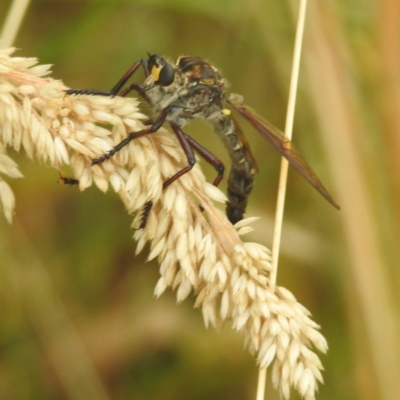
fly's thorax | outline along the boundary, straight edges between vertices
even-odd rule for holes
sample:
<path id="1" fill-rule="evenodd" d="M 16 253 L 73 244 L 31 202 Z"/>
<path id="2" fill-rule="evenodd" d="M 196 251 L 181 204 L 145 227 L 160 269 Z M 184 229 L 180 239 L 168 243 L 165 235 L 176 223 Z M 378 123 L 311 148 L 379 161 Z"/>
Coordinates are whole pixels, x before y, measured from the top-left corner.
<path id="1" fill-rule="evenodd" d="M 223 114 L 221 109 L 217 105 L 202 98 L 200 99 L 203 101 L 190 101 L 193 100 L 190 96 L 189 98 L 182 98 L 172 103 L 168 109 L 167 120 L 175 123 L 182 127 L 188 122 L 195 119 L 206 120 L 212 123 L 214 120 L 218 120 Z"/>
<path id="2" fill-rule="evenodd" d="M 184 74 L 188 78 L 190 82 L 201 83 L 206 85 L 215 86 L 219 86 L 223 84 L 223 80 L 217 68 L 207 61 L 197 56 L 189 55 L 178 57 L 176 63 L 176 67 L 180 73 Z"/>
<path id="3" fill-rule="evenodd" d="M 212 122 L 224 116 L 219 95 L 212 87 L 201 85 L 185 87 L 178 86 L 173 92 L 162 87 L 152 88 L 148 93 L 152 100 L 156 111 L 167 111 L 167 120 L 182 126 L 181 120 L 203 119 Z"/>

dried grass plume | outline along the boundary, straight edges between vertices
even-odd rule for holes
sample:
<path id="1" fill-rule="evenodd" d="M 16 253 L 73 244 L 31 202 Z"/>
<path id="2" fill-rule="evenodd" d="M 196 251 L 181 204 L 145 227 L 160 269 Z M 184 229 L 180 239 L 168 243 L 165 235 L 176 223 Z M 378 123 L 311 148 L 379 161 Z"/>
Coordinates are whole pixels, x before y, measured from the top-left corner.
<path id="1" fill-rule="evenodd" d="M 100 165 L 91 166 L 91 159 L 103 154 L 133 131 L 144 129 L 143 121 L 148 118 L 138 110 L 138 100 L 131 98 L 92 96 L 65 96 L 65 87 L 61 81 L 43 77 L 49 73 L 49 66 L 38 65 L 35 58 L 12 57 L 13 48 L 0 50 L 0 199 L 5 218 L 11 222 L 16 201 L 11 188 L 2 177 L 18 178 L 22 176 L 17 164 L 5 153 L 10 146 L 19 152 L 22 148 L 28 157 L 50 165 L 59 170 L 65 165 L 70 165 L 82 191 L 93 183 L 103 192 L 111 187 L 120 197 L 129 213 L 137 213 L 132 227 L 140 225 L 141 211 L 148 201 L 154 202 L 146 227 L 135 231 L 134 237 L 137 241 L 137 252 L 141 251 L 146 243 L 150 243 L 149 260 L 156 258 L 160 265 L 160 277 L 155 289 L 155 295 L 159 296 L 169 287 L 176 291 L 177 301 L 183 301 L 192 291 L 196 297 L 196 306 L 202 309 L 205 324 L 220 328 L 225 321 L 232 321 L 232 326 L 243 334 L 248 348 L 257 355 L 258 365 L 263 368 L 272 365 L 272 382 L 287 400 L 292 386 L 307 400 L 315 399 L 318 382 L 322 382 L 322 365 L 317 355 L 311 350 L 312 346 L 325 353 L 328 345 L 307 311 L 286 288 L 269 289 L 270 251 L 260 244 L 241 241 L 241 236 L 249 231 L 252 218 L 241 221 L 233 227 L 222 212 L 214 206 L 214 202 L 226 202 L 225 195 L 206 181 L 198 165 L 162 192 L 162 183 L 186 164 L 187 160 L 174 135 L 163 129 L 149 136 L 133 140 L 109 160 Z"/>

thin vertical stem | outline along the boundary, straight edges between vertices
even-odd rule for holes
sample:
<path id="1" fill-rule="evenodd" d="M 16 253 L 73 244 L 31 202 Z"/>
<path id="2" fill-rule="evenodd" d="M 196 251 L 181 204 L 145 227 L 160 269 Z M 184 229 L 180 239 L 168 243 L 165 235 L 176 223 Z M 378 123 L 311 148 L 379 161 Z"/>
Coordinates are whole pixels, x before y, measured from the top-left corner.
<path id="1" fill-rule="evenodd" d="M 26 11 L 29 4 L 29 0 L 14 0 L 11 6 L 5 21 L 3 29 L 1 33 L 0 39 L 0 47 L 3 48 L 11 47 L 13 45 L 14 41 L 22 22 L 24 16 Z"/>
<path id="2" fill-rule="evenodd" d="M 285 125 L 285 134 L 290 142 L 292 137 L 292 133 L 296 100 L 300 61 L 306 12 L 307 0 L 301 0 L 298 19 L 295 42 L 290 88 L 289 93 L 288 106 Z M 272 269 L 270 277 L 270 284 L 273 288 L 276 284 L 278 264 L 282 227 L 286 190 L 288 170 L 288 161 L 282 157 L 278 191 L 278 195 L 272 248 Z M 257 392 L 256 400 L 263 400 L 265 395 L 266 367 L 259 370 Z"/>
<path id="3" fill-rule="evenodd" d="M 295 42 L 293 62 L 287 112 L 285 127 L 285 134 L 290 141 L 291 141 L 293 125 L 298 82 L 300 62 L 303 38 L 307 0 L 302 0 L 300 5 Z M 276 282 L 282 228 L 282 226 L 286 189 L 288 170 L 288 161 L 282 157 L 278 194 L 277 204 L 274 228 L 274 232 L 272 248 L 272 270 L 270 280 L 271 286 L 275 286 Z"/>
<path id="4" fill-rule="evenodd" d="M 266 376 L 266 368 L 264 368 L 259 370 L 258 378 L 257 391 L 257 395 L 256 400 L 263 400 L 265 396 Z"/>

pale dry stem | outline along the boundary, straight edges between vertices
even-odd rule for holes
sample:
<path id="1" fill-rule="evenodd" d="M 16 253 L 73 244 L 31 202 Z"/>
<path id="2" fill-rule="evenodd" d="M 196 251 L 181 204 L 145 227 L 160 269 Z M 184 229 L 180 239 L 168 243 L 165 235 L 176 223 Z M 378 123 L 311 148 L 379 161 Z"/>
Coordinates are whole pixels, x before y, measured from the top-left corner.
<path id="1" fill-rule="evenodd" d="M 242 242 L 240 236 L 251 230 L 250 224 L 254 217 L 241 221 L 233 227 L 222 212 L 214 206 L 214 202 L 226 202 L 225 195 L 206 181 L 198 165 L 162 192 L 163 182 L 186 165 L 187 160 L 175 136 L 163 129 L 149 136 L 136 139 L 103 164 L 92 166 L 91 159 L 102 155 L 133 131 L 143 129 L 143 120 L 148 118 L 138 110 L 138 100 L 130 98 L 94 96 L 65 96 L 65 87 L 61 81 L 42 78 L 48 72 L 48 66 L 36 65 L 36 59 L 10 57 L 14 49 L 0 50 L 0 173 L 15 178 L 22 176 L 16 164 L 6 153 L 7 147 L 12 147 L 18 151 L 23 148 L 28 156 L 59 169 L 64 165 L 71 165 L 82 191 L 94 183 L 101 191 L 107 191 L 110 186 L 121 198 L 129 213 L 137 213 L 132 227 L 140 225 L 141 209 L 150 200 L 154 203 L 145 228 L 136 230 L 133 237 L 137 240 L 137 252 L 141 251 L 146 243 L 150 244 L 149 260 L 156 258 L 160 265 L 160 277 L 155 289 L 155 296 L 159 296 L 169 287 L 177 291 L 177 301 L 182 301 L 192 292 L 196 295 L 196 307 L 201 307 L 205 324 L 220 328 L 225 321 L 231 320 L 234 328 L 243 333 L 250 351 L 257 353 L 257 360 L 262 369 L 272 364 L 272 381 L 285 398 L 289 398 L 290 386 L 295 387 L 306 400 L 314 399 L 318 381 L 322 382 L 320 361 L 310 346 L 326 353 L 327 345 L 317 326 L 309 317 L 309 312 L 299 304 L 289 291 L 281 287 L 270 290 L 271 255 L 267 248 L 257 243 Z M 11 221 L 15 200 L 10 186 L 0 177 L 0 197 L 6 218 Z"/>

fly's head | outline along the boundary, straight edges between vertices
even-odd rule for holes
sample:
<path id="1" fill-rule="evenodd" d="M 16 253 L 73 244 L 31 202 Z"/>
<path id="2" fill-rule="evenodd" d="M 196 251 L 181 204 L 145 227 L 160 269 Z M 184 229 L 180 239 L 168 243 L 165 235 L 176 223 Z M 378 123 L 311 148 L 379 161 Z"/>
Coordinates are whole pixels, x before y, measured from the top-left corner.
<path id="1" fill-rule="evenodd" d="M 174 67 L 165 60 L 161 55 L 156 54 L 150 55 L 149 53 L 149 58 L 147 64 L 148 71 L 154 83 L 154 84 L 166 87 L 166 86 L 170 86 L 173 82 L 175 77 L 175 72 Z"/>
<path id="2" fill-rule="evenodd" d="M 169 64 L 160 54 L 148 54 L 149 58 L 146 65 L 148 73 L 149 80 L 147 84 L 149 89 L 154 86 L 165 87 L 170 87 L 174 82 L 181 86 L 185 86 L 191 88 L 198 86 L 211 88 L 222 93 L 225 87 L 225 82 L 217 68 L 207 61 L 199 57 L 190 55 L 178 57 L 175 65 Z"/>

